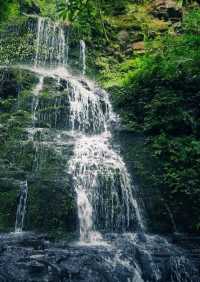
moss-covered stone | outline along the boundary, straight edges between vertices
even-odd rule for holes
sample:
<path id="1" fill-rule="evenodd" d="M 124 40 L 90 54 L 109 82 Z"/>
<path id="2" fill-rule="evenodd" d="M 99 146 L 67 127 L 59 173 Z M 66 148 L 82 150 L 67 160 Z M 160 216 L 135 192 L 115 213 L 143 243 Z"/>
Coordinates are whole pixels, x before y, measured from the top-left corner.
<path id="1" fill-rule="evenodd" d="M 30 230 L 39 230 L 51 233 L 52 236 L 57 236 L 55 232 L 61 233 L 76 231 L 76 208 L 74 192 L 71 187 L 71 180 L 67 173 L 67 164 L 73 151 L 70 139 L 66 132 L 57 130 L 58 128 L 66 128 L 65 117 L 68 108 L 67 99 L 67 93 L 64 86 L 64 80 L 59 87 L 57 81 L 47 77 L 44 81 L 44 86 L 39 99 L 39 103 L 36 115 L 37 121 L 33 128 L 33 112 L 34 90 L 38 81 L 38 76 L 29 71 L 24 70 L 17 68 L 6 68 L 1 70 L 0 109 L 0 207 L 0 231 L 14 230 L 16 209 L 17 209 L 17 199 L 21 181 L 27 180 L 29 188 L 27 210 L 24 228 Z"/>

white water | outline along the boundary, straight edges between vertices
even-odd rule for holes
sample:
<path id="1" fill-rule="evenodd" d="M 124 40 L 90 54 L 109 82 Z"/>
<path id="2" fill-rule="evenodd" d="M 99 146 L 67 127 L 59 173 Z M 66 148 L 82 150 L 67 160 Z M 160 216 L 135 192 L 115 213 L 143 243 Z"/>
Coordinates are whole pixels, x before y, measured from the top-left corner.
<path id="1" fill-rule="evenodd" d="M 42 36 L 41 34 L 43 29 L 43 25 L 44 19 L 40 17 L 38 19 L 37 33 L 36 48 L 36 52 L 35 63 L 35 67 L 37 67 L 38 63 L 39 54 L 40 46 L 40 41 Z"/>
<path id="2" fill-rule="evenodd" d="M 74 155 L 70 162 L 69 169 L 70 173 L 73 175 L 75 188 L 77 195 L 78 206 L 79 210 L 80 232 L 81 241 L 87 240 L 91 237 L 90 235 L 91 231 L 98 231 L 98 227 L 101 227 L 106 230 L 125 231 L 129 229 L 130 225 L 134 222 L 140 229 L 144 227 L 137 202 L 134 198 L 132 193 L 133 185 L 131 185 L 130 177 L 123 161 L 119 154 L 113 150 L 110 141 L 111 136 L 110 132 L 106 131 L 101 134 L 90 136 L 78 136 L 75 144 Z"/>
<path id="3" fill-rule="evenodd" d="M 35 127 L 35 123 L 37 119 L 36 118 L 36 114 L 39 103 L 39 97 L 38 97 L 43 88 L 44 78 L 43 76 L 40 76 L 39 81 L 34 90 L 33 93 L 34 94 L 32 104 L 32 116 L 33 124 L 33 128 Z"/>
<path id="4" fill-rule="evenodd" d="M 79 80 L 74 78 L 70 80 L 69 85 L 70 89 L 69 93 L 70 111 L 70 126 L 73 131 L 76 130 L 83 132 L 88 132 L 97 133 L 106 130 L 107 126 L 107 120 L 108 120 L 111 108 L 109 103 L 107 94 L 105 92 L 103 97 L 94 93 L 95 89 L 94 85 L 90 85 L 89 82 Z M 84 86 L 85 83 L 85 88 Z"/>
<path id="5" fill-rule="evenodd" d="M 77 194 L 77 201 L 80 229 L 80 240 L 86 242 L 95 240 L 94 232 L 99 232 L 101 229 L 109 231 L 128 231 L 133 225 L 140 230 L 144 228 L 144 225 L 137 201 L 132 194 L 135 188 L 132 184 L 124 162 L 118 153 L 114 151 L 111 145 L 111 141 L 112 137 L 109 128 L 110 121 L 115 118 L 107 93 L 101 90 L 96 91 L 95 87 L 90 85 L 85 78 L 83 84 L 73 78 L 70 82 L 72 89 L 70 96 L 69 94 L 71 127 L 76 137 L 74 152 L 73 156 L 69 163 L 69 172 L 73 177 L 75 190 Z M 97 235 L 97 240 L 101 237 Z"/>
<path id="6" fill-rule="evenodd" d="M 36 52 L 35 61 L 34 63 L 35 67 L 42 65 L 48 65 L 50 66 L 63 65 L 63 67 L 66 63 L 65 59 L 66 59 L 65 53 L 68 48 L 68 45 L 66 48 L 65 36 L 63 28 L 60 25 L 60 23 L 54 22 L 47 18 L 44 18 L 38 17 L 37 33 L 36 48 Z"/>
<path id="7" fill-rule="evenodd" d="M 82 40 L 80 40 L 80 57 L 82 68 L 82 74 L 85 75 L 86 71 L 86 45 L 84 41 Z"/>
<path id="8" fill-rule="evenodd" d="M 27 181 L 22 181 L 20 185 L 19 198 L 17 209 L 16 217 L 15 228 L 15 233 L 19 233 L 23 231 L 24 218 L 25 216 L 27 200 L 28 190 L 28 186 Z"/>

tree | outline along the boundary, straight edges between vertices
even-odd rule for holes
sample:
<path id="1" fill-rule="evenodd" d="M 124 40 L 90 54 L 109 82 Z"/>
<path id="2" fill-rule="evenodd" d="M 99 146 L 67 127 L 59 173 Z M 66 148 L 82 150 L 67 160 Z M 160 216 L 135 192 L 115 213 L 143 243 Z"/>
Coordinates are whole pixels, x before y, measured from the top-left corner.
<path id="1" fill-rule="evenodd" d="M 63 19 L 64 21 L 68 21 L 68 23 L 72 23 L 75 26 L 80 30 L 82 34 L 86 33 L 87 35 L 90 33 L 94 32 L 98 32 L 105 36 L 106 39 L 107 37 L 106 31 L 105 29 L 103 16 L 103 12 L 100 0 L 66 0 L 64 1 L 58 5 L 58 11 L 59 17 Z"/>

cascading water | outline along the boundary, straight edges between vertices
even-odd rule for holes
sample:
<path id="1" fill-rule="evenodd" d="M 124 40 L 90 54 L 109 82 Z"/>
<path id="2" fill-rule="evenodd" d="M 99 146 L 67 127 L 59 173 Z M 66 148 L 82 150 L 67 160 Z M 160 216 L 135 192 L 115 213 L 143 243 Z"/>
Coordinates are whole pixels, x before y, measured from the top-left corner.
<path id="1" fill-rule="evenodd" d="M 73 131 L 76 130 L 83 132 L 97 133 L 106 130 L 107 124 L 106 122 L 109 117 L 110 105 L 106 97 L 99 95 L 94 95 L 91 89 L 95 87 L 93 86 L 89 87 L 88 83 L 85 84 L 86 88 L 81 84 L 85 82 L 83 81 L 72 79 L 68 86 L 69 91 L 70 115 L 69 114 L 70 122 L 70 126 Z"/>
<path id="2" fill-rule="evenodd" d="M 80 237 L 82 241 L 91 241 L 93 237 L 94 231 L 101 229 L 113 231 L 126 231 L 131 229 L 134 225 L 141 229 L 145 228 L 144 227 L 137 202 L 134 198 L 133 193 L 134 186 L 131 183 L 130 177 L 127 171 L 124 163 L 120 156 L 112 148 L 110 144 L 111 134 L 108 129 L 109 123 L 115 118 L 107 93 L 95 88 L 95 86 L 85 80 L 79 81 L 72 79 L 68 82 L 70 113 L 70 126 L 76 137 L 77 132 L 82 133 L 77 139 L 75 146 L 74 155 L 69 164 L 69 171 L 73 177 L 75 189 L 77 196 L 77 204 L 79 213 L 80 227 Z"/>
<path id="3" fill-rule="evenodd" d="M 15 233 L 18 233 L 23 231 L 24 218 L 25 216 L 27 200 L 28 190 L 28 186 L 27 181 L 22 181 L 20 185 L 20 189 L 18 199 L 19 199 L 18 202 L 16 217 L 15 228 Z"/>
<path id="4" fill-rule="evenodd" d="M 65 38 L 65 34 L 63 29 L 60 25 L 59 23 L 56 23 L 47 18 L 44 18 L 38 17 L 37 34 L 36 47 L 35 64 L 34 62 L 35 67 L 42 65 L 56 66 L 57 65 L 65 65 L 66 63 L 66 50 L 68 53 L 68 46 L 66 46 Z"/>
<path id="5" fill-rule="evenodd" d="M 39 102 L 39 98 L 38 96 L 43 87 L 44 78 L 42 75 L 39 79 L 39 81 L 34 90 L 33 93 L 34 94 L 32 104 L 32 113 L 33 127 L 35 127 L 36 116 L 36 112 L 38 107 Z"/>
<path id="6" fill-rule="evenodd" d="M 70 173 L 73 175 L 75 188 L 77 195 L 80 225 L 80 236 L 82 241 L 92 241 L 94 231 L 102 230 L 111 231 L 127 231 L 134 227 L 141 230 L 144 226 L 137 202 L 133 197 L 131 181 L 123 161 L 119 155 L 113 150 L 110 141 L 111 136 L 110 132 L 106 131 L 98 135 L 90 136 L 85 136 L 83 135 L 78 137 L 75 146 L 74 155 L 70 162 Z"/>
<path id="7" fill-rule="evenodd" d="M 85 41 L 81 40 L 80 41 L 80 57 L 82 68 L 82 74 L 85 75 L 86 71 L 86 46 Z"/>

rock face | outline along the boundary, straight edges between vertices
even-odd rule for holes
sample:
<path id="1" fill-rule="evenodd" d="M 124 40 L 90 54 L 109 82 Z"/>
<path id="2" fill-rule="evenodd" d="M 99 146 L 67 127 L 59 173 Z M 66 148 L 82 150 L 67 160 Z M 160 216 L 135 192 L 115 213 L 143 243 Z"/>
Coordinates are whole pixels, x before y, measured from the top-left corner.
<path id="1" fill-rule="evenodd" d="M 39 77 L 30 71 L 24 70 L 17 68 L 0 69 L 1 76 L 0 95 L 0 122 L 1 126 L 0 139 L 0 230 L 13 230 L 15 225 L 15 217 L 17 206 L 17 197 L 20 187 L 21 181 L 27 180 L 29 190 L 26 216 L 24 226 L 28 229 L 36 229 L 61 233 L 66 231 L 70 232 L 76 230 L 76 208 L 74 192 L 71 187 L 71 180 L 67 173 L 67 163 L 72 153 L 73 147 L 73 140 L 66 130 L 67 126 L 66 122 L 68 110 L 66 82 L 62 80 L 59 85 L 57 79 L 45 78 L 41 89 L 39 99 L 34 93 L 39 82 Z"/>
<path id="2" fill-rule="evenodd" d="M 29 3 L 21 3 L 21 5 L 20 9 L 22 13 L 30 14 L 34 14 L 39 15 L 40 13 L 41 12 L 39 7 L 33 2 Z"/>
<path id="3" fill-rule="evenodd" d="M 172 0 L 155 0 L 152 6 L 152 14 L 160 19 L 169 20 L 173 22 L 175 22 L 179 21 L 182 16 L 182 10 L 178 5 L 176 1 Z"/>

